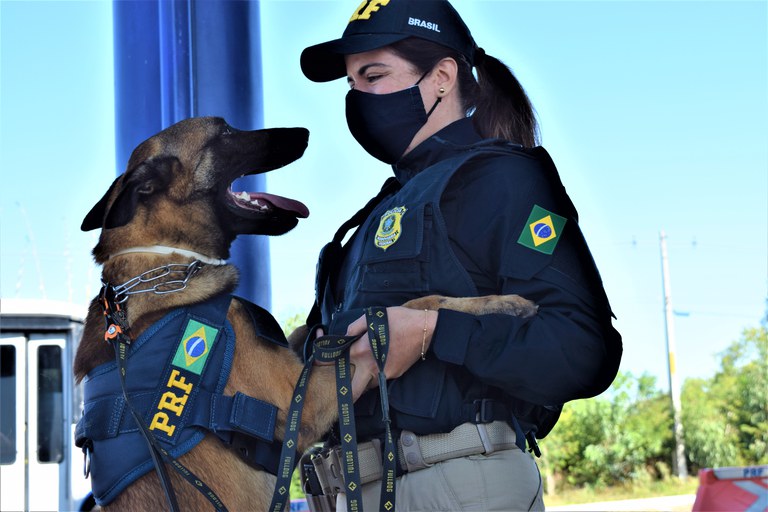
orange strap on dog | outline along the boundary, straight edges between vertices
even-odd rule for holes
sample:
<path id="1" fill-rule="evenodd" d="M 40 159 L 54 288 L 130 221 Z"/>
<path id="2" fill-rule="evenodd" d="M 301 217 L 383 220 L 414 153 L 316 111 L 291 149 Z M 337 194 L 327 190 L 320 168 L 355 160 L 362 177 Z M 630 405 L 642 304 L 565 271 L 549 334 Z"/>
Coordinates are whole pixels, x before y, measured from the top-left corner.
<path id="1" fill-rule="evenodd" d="M 127 333 L 127 328 L 125 311 L 121 307 L 119 303 L 115 302 L 113 295 L 115 291 L 106 283 L 102 289 L 100 295 L 100 299 L 102 307 L 102 311 L 105 318 L 105 330 L 104 339 L 108 342 L 121 341 L 129 344 L 131 340 Z"/>

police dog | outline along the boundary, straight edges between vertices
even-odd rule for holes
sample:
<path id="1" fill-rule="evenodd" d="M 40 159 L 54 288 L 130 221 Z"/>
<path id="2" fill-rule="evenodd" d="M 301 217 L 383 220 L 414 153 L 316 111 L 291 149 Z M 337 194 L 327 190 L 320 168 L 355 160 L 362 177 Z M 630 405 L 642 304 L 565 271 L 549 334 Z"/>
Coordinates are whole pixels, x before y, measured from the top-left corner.
<path id="1" fill-rule="evenodd" d="M 170 312 L 233 292 L 239 279 L 236 267 L 224 263 L 233 240 L 240 234 L 280 235 L 292 229 L 308 212 L 303 203 L 273 195 L 231 191 L 231 183 L 240 176 L 266 172 L 288 164 L 302 156 L 307 144 L 308 132 L 302 128 L 241 131 L 230 127 L 223 119 L 209 117 L 184 120 L 141 143 L 132 154 L 126 170 L 84 218 L 82 230 L 102 229 L 92 255 L 101 266 L 104 287 L 126 283 L 136 284 L 119 307 L 124 316 L 127 334 L 133 341 Z M 232 300 L 226 315 L 237 341 L 223 395 L 241 393 L 278 407 L 273 436 L 281 440 L 292 395 L 303 364 L 294 351 L 258 336 L 251 311 L 242 301 Z M 178 458 L 232 510 L 265 510 L 270 501 L 276 477 L 244 462 L 234 449 L 228 449 L 217 436 L 209 433 L 192 449 Z M 336 389 L 332 366 L 315 367 L 311 375 L 300 426 L 299 453 L 321 437 L 336 419 Z M 105 303 L 101 295 L 92 301 L 74 364 L 76 379 L 87 383 L 116 357 L 111 345 L 105 342 Z M 105 507 L 123 510 L 160 510 L 167 506 L 156 472 L 150 470 L 104 503 Z M 480 313 L 500 305 L 500 311 L 524 315 L 536 313 L 533 304 L 515 297 L 475 298 L 461 306 L 461 300 L 433 296 L 412 302 L 409 306 L 422 309 L 449 307 Z M 168 472 L 181 510 L 211 508 L 206 499 L 173 471 Z M 170 268 L 192 269 L 177 275 L 165 275 Z M 174 402 L 180 416 L 186 395 Z M 86 406 L 85 423 L 91 420 Z M 130 359 L 125 372 L 131 376 Z M 182 387 L 183 378 L 172 381 Z M 304 334 L 293 334 L 294 341 Z"/>
<path id="2" fill-rule="evenodd" d="M 239 275 L 235 266 L 224 264 L 233 240 L 240 234 L 280 235 L 292 229 L 308 212 L 304 204 L 274 195 L 232 191 L 230 184 L 241 176 L 270 171 L 288 164 L 301 157 L 307 145 L 308 133 L 303 127 L 242 131 L 230 127 L 223 119 L 209 117 L 183 120 L 143 142 L 133 151 L 126 170 L 86 216 L 81 227 L 84 231 L 101 228 L 100 238 L 92 253 L 96 262 L 102 265 L 102 282 L 121 285 L 143 275 L 143 281 L 157 277 L 146 272 L 172 264 L 182 267 L 197 260 L 202 263 L 189 275 L 172 275 L 174 281 L 187 279 L 183 291 L 165 293 L 180 287 L 161 278 L 152 281 L 153 292 L 131 294 L 122 305 L 130 338 L 135 339 L 170 311 L 235 291 Z M 279 407 L 274 432 L 281 437 L 293 390 L 303 365 L 292 351 L 254 336 L 253 320 L 243 304 L 233 299 L 227 317 L 238 341 L 224 395 L 234 395 L 237 391 Z M 231 510 L 260 510 L 268 508 L 275 477 L 253 469 L 212 435 L 207 435 L 193 450 L 178 459 L 216 493 Z M 299 451 L 321 437 L 335 419 L 335 389 L 332 368 L 315 368 L 303 413 L 298 447 Z M 97 366 L 115 359 L 114 350 L 105 340 L 104 311 L 98 297 L 91 303 L 73 368 L 78 382 Z M 118 495 L 107 507 L 123 510 L 158 510 L 166 508 L 166 500 L 153 470 Z M 181 510 L 211 508 L 203 496 L 170 470 Z"/>

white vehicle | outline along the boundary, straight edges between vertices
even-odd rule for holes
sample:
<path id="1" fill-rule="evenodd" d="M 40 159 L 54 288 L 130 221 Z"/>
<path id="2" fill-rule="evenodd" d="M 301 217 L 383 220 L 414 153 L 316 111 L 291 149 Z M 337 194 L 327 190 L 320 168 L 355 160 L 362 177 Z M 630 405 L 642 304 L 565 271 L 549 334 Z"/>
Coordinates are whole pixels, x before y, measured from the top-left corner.
<path id="1" fill-rule="evenodd" d="M 81 337 L 85 309 L 58 302 L 14 299 L 0 299 L 0 511 L 18 511 L 87 510 L 93 507 L 89 481 L 83 477 L 83 454 L 74 444 L 75 425 L 81 414 L 81 387 L 74 384 L 72 364 L 76 349 Z"/>

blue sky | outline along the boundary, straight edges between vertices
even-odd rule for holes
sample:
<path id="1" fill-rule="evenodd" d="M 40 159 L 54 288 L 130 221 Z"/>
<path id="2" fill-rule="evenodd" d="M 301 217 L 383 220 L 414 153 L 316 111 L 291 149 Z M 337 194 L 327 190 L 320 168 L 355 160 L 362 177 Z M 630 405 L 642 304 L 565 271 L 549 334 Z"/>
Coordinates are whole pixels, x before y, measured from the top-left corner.
<path id="1" fill-rule="evenodd" d="M 667 386 L 659 232 L 667 232 L 670 272 L 679 375 L 709 377 L 716 369 L 717 355 L 747 327 L 757 326 L 765 313 L 768 281 L 768 7 L 761 1 L 509 1 L 457 0 L 453 3 L 467 22 L 480 46 L 509 65 L 527 90 L 539 115 L 543 144 L 555 160 L 564 183 L 580 213 L 581 224 L 600 269 L 625 342 L 624 370 L 657 375 L 661 387 Z M 115 176 L 111 2 L 104 1 L 0 2 L 0 11 L 0 297 L 47 298 L 84 304 L 98 289 L 98 271 L 89 260 L 95 234 L 78 231 L 82 218 Z M 298 67 L 299 52 L 306 46 L 339 36 L 358 0 L 320 1 L 267 0 L 261 3 L 265 126 L 304 126 L 310 129 L 310 145 L 302 160 L 267 176 L 268 190 L 302 200 L 313 213 L 291 233 L 271 240 L 272 310 L 279 321 L 308 308 L 311 302 L 316 254 L 338 226 L 373 194 L 391 171 L 359 148 L 347 131 L 344 116 L 345 81 L 317 84 L 305 80 Z"/>

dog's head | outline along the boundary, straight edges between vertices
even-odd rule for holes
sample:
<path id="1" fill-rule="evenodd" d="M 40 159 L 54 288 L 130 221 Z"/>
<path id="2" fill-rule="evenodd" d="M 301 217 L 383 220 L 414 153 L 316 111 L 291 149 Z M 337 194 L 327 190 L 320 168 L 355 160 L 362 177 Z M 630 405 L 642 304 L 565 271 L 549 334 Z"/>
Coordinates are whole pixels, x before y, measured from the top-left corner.
<path id="1" fill-rule="evenodd" d="M 281 235 L 296 226 L 299 218 L 308 217 L 308 209 L 300 202 L 270 194 L 250 192 L 232 192 L 232 182 L 241 176 L 262 173 L 284 166 L 300 158 L 307 146 L 308 130 L 301 128 L 280 128 L 249 131 L 236 130 L 220 118 L 207 117 L 183 120 L 141 143 L 133 152 L 125 173 L 117 178 L 106 193 L 85 217 L 81 226 L 84 231 L 102 228 L 102 238 L 94 251 L 97 261 L 103 262 L 111 252 L 128 245 L 181 245 L 219 257 L 228 257 L 229 246 L 238 234 Z M 110 240 L 109 250 L 104 246 L 105 238 Z"/>

